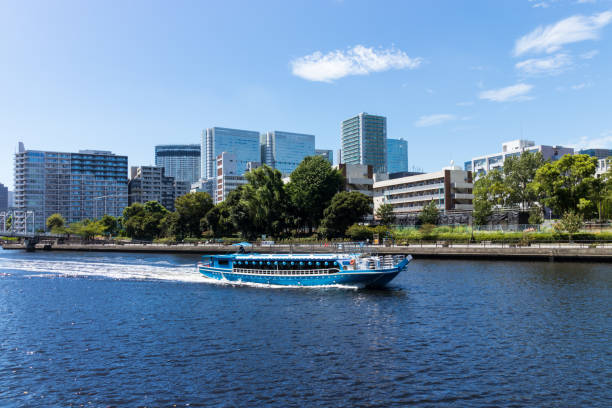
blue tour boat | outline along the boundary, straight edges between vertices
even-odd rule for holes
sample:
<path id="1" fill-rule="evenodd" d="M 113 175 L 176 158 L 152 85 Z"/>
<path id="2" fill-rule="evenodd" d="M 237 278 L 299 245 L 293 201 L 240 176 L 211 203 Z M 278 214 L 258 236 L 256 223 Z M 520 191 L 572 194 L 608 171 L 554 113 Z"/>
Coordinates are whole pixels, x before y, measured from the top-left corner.
<path id="1" fill-rule="evenodd" d="M 412 258 L 411 256 L 397 255 L 376 256 L 353 254 L 254 254 L 208 255 L 202 256 L 202 261 L 198 263 L 198 270 L 206 277 L 218 280 L 276 285 L 297 286 L 345 285 L 373 288 L 379 288 L 384 286 L 405 269 Z"/>

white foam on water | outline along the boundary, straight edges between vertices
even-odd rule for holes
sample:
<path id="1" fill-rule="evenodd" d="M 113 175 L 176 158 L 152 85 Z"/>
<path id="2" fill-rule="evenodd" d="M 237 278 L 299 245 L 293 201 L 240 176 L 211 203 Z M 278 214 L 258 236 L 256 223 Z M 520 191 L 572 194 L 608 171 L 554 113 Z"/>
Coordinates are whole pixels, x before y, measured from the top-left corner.
<path id="1" fill-rule="evenodd" d="M 32 272 L 26 276 L 30 278 L 81 277 L 102 277 L 121 280 L 156 280 L 213 284 L 217 285 L 244 286 L 258 288 L 292 289 L 299 288 L 317 289 L 326 288 L 332 288 L 354 290 L 360 289 L 360 286 L 333 284 L 335 285 L 304 286 L 289 286 L 237 281 L 219 280 L 204 276 L 198 271 L 195 264 L 173 264 L 167 261 L 163 261 L 152 264 L 141 263 L 131 264 L 95 261 L 86 262 L 82 261 L 59 260 L 55 261 L 45 260 L 5 259 L 0 258 L 0 270 L 16 270 Z"/>

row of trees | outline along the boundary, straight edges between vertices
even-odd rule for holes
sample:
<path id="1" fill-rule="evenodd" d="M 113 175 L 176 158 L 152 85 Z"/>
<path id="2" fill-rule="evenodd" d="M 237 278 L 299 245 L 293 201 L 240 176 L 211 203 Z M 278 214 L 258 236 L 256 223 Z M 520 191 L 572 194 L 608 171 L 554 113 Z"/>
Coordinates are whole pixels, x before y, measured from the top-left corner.
<path id="1" fill-rule="evenodd" d="M 474 222 L 479 225 L 485 224 L 495 208 L 516 208 L 531 212 L 530 223 L 539 225 L 543 220 L 543 207 L 550 208 L 556 216 L 577 215 L 585 219 L 604 219 L 612 216 L 612 173 L 609 172 L 601 178 L 596 177 L 597 159 L 587 155 L 565 155 L 559 161 L 545 162 L 540 152 L 526 152 L 519 156 L 507 157 L 502 170 L 493 170 L 478 179 L 474 185 Z"/>
<path id="2" fill-rule="evenodd" d="M 247 240 L 262 236 L 281 237 L 318 233 L 329 238 L 343 236 L 347 228 L 371 212 L 373 200 L 362 193 L 342 191 L 345 183 L 343 175 L 321 156 L 306 157 L 291 174 L 289 183 L 285 184 L 279 171 L 265 165 L 245 174 L 248 183 L 231 192 L 223 202 L 214 206 L 210 196 L 205 193 L 191 193 L 175 199 L 175 212 L 170 212 L 157 202 L 135 203 L 124 209 L 123 216 L 116 218 L 106 215 L 101 220 L 86 220 L 66 227 L 63 218 L 57 213 L 47 219 L 47 228 L 53 232 L 74 234 L 86 237 L 120 234 L 131 238 L 148 240 L 165 237 L 171 239 L 199 238 L 203 236 L 225 237 L 239 234 Z"/>

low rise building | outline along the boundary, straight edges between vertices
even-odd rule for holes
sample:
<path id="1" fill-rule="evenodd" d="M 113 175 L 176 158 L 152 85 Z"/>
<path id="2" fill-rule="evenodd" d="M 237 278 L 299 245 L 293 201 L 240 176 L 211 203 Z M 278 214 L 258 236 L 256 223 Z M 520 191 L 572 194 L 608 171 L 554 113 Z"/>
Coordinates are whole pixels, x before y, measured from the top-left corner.
<path id="1" fill-rule="evenodd" d="M 598 160 L 596 172 L 596 176 L 599 177 L 603 176 L 606 173 L 612 169 L 612 159 L 610 158 L 604 158 Z"/>
<path id="2" fill-rule="evenodd" d="M 451 165 L 441 171 L 383 180 L 376 179 L 373 185 L 374 197 L 374 213 L 383 204 L 391 204 L 396 216 L 406 215 L 421 212 L 424 206 L 434 201 L 441 212 L 464 211 L 473 211 L 473 188 L 472 173 Z"/>
<path id="3" fill-rule="evenodd" d="M 360 192 L 372 198 L 373 194 L 374 174 L 372 165 L 354 164 L 341 164 L 337 166 L 344 177 L 345 181 L 345 191 L 355 191 Z"/>
<path id="4" fill-rule="evenodd" d="M 502 169 L 505 159 L 512 156 L 520 156 L 524 151 L 536 152 L 540 152 L 545 160 L 555 161 L 567 154 L 574 155 L 574 149 L 569 147 L 540 145 L 535 146 L 535 142 L 527 140 L 515 140 L 502 144 L 502 152 L 498 153 L 475 157 L 471 160 L 464 163 L 464 171 L 472 171 L 476 179 L 492 170 L 497 169 Z"/>
<path id="5" fill-rule="evenodd" d="M 201 179 L 195 183 L 191 184 L 190 192 L 204 192 L 208 194 L 214 199 L 214 192 L 216 184 L 216 178 L 210 178 L 208 179 Z"/>
<path id="6" fill-rule="evenodd" d="M 578 154 L 584 154 L 601 159 L 605 159 L 611 157 L 612 157 L 612 149 L 598 148 L 591 148 L 589 149 L 583 149 L 578 151 Z"/>

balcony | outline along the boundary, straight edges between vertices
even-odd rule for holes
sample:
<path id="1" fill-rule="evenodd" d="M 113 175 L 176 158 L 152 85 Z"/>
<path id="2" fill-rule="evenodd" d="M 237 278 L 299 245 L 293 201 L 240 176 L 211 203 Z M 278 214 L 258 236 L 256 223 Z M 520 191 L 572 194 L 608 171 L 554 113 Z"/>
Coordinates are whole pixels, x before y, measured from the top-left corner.
<path id="1" fill-rule="evenodd" d="M 409 187 L 398 189 L 393 189 L 383 188 L 383 195 L 387 196 L 405 193 L 422 191 L 433 190 L 437 190 L 444 189 L 444 183 L 438 183 L 436 184 L 432 184 Z"/>

